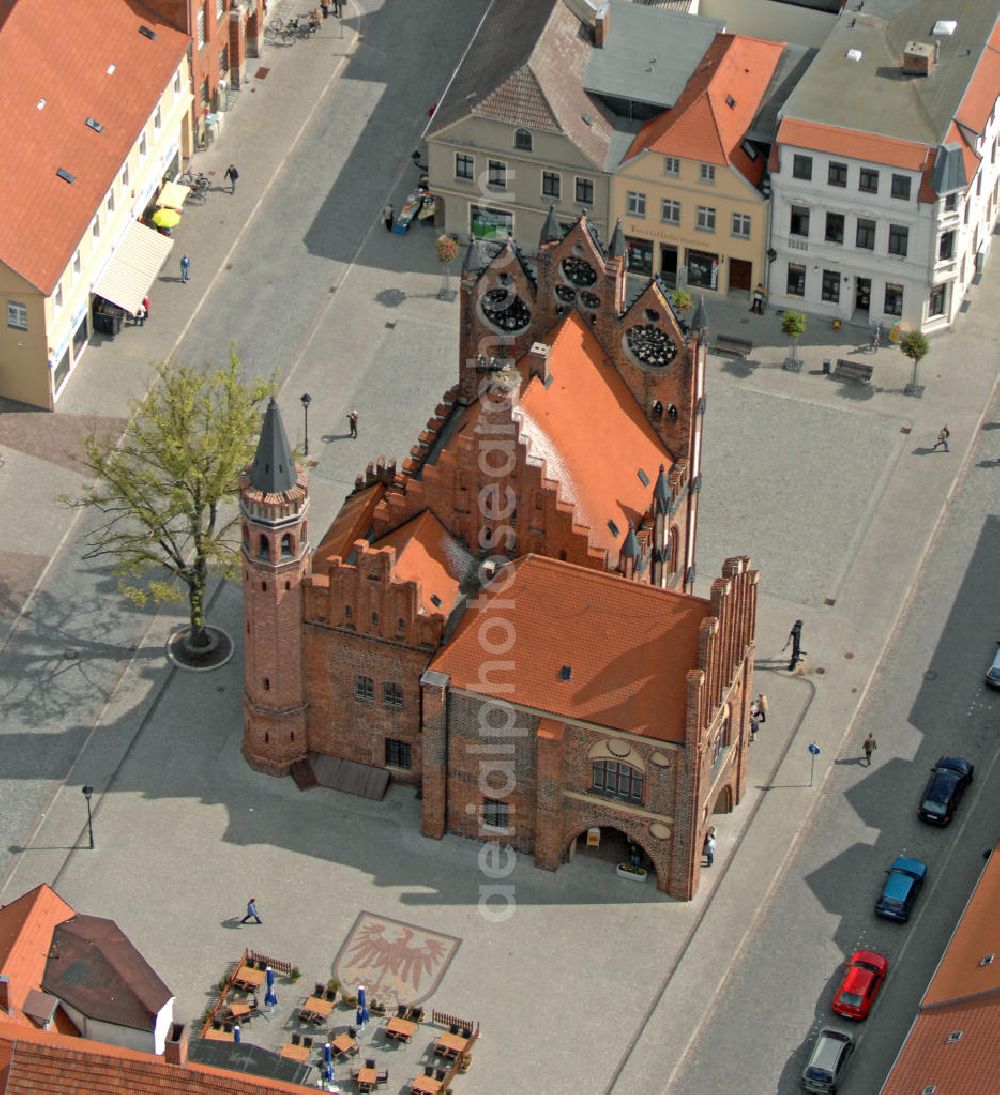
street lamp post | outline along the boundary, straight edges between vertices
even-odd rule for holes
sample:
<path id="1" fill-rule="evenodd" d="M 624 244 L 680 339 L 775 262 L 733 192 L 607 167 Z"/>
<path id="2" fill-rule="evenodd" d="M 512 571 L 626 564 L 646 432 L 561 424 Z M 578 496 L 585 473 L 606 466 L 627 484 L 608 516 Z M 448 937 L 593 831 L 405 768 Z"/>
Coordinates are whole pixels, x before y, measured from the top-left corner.
<path id="1" fill-rule="evenodd" d="M 311 397 L 307 392 L 299 398 L 304 410 L 305 428 L 304 455 L 309 455 L 308 415 L 311 402 Z"/>
<path id="2" fill-rule="evenodd" d="M 87 806 L 87 820 L 89 840 L 89 848 L 94 850 L 95 846 L 91 805 L 91 800 L 94 790 L 93 786 L 86 785 L 82 787 L 82 792 L 85 798 Z"/>

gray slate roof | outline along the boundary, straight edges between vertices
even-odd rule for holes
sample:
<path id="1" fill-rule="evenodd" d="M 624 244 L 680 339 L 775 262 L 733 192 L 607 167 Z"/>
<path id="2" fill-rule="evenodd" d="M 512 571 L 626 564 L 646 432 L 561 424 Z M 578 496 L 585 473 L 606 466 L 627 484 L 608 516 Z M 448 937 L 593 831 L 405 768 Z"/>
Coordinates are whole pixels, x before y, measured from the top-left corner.
<path id="1" fill-rule="evenodd" d="M 997 18 L 997 0 L 866 0 L 861 12 L 853 0 L 833 28 L 810 67 L 784 105 L 784 116 L 933 145 L 943 142 Z M 939 45 L 940 54 L 935 73 L 927 78 L 902 76 L 901 63 L 902 48 L 909 40 Z M 950 36 L 933 38 L 931 32 L 936 20 L 956 20 L 956 31 Z M 863 56 L 856 63 L 845 56 L 849 49 L 859 50 Z"/>
<path id="2" fill-rule="evenodd" d="M 818 52 L 817 48 L 786 43 L 778 63 L 762 99 L 757 112 L 746 132 L 747 140 L 770 145 L 776 137 L 779 115 L 785 103 L 805 74 Z"/>
<path id="3" fill-rule="evenodd" d="M 264 493 L 281 493 L 293 488 L 297 480 L 297 473 L 280 412 L 276 399 L 272 395 L 265 413 L 261 433 L 249 476 L 252 487 Z"/>

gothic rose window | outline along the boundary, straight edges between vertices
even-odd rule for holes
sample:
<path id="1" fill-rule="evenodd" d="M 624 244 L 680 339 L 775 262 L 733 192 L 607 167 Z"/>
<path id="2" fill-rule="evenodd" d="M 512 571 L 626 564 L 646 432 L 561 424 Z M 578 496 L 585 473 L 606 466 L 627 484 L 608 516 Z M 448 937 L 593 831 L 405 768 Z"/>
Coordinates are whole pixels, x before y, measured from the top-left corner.
<path id="1" fill-rule="evenodd" d="M 576 290 L 570 286 L 563 284 L 557 284 L 554 289 L 556 297 L 561 301 L 565 303 L 573 303 L 576 298 Z"/>
<path id="2" fill-rule="evenodd" d="M 566 257 L 562 262 L 562 272 L 572 284 L 582 287 L 590 286 L 596 283 L 597 273 L 593 266 L 585 260 L 571 255 Z"/>
<path id="3" fill-rule="evenodd" d="M 580 299 L 583 306 L 588 309 L 594 310 L 599 308 L 601 304 L 601 300 L 598 296 L 591 292 L 583 291 L 580 295 Z"/>
<path id="4" fill-rule="evenodd" d="M 530 323 L 530 312 L 520 297 L 505 289 L 492 289 L 483 294 L 481 305 L 483 313 L 490 322 L 501 329 L 509 331 L 521 331 Z"/>
<path id="5" fill-rule="evenodd" d="M 676 355 L 676 346 L 672 338 L 662 329 L 651 324 L 632 326 L 626 332 L 626 340 L 629 351 L 640 361 L 647 365 L 658 367 L 666 367 Z"/>

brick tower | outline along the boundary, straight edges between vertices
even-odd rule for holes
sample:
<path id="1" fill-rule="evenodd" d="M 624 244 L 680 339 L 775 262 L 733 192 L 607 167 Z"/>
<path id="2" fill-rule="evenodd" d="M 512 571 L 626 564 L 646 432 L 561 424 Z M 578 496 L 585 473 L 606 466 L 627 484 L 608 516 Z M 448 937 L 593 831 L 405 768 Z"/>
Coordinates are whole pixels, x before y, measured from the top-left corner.
<path id="1" fill-rule="evenodd" d="M 245 734 L 243 750 L 251 766 L 275 774 L 286 774 L 292 763 L 307 753 L 305 692 L 302 676 L 301 643 L 301 584 L 311 571 L 307 521 L 308 492 L 306 472 L 294 462 L 275 397 L 270 398 L 254 460 L 240 478 L 240 490 L 245 618 Z"/>

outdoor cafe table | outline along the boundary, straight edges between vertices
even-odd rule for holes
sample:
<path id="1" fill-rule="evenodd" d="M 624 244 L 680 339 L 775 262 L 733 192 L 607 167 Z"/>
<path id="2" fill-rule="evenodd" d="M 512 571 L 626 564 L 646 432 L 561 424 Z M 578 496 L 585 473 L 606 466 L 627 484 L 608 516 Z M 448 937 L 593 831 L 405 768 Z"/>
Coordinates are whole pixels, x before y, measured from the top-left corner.
<path id="1" fill-rule="evenodd" d="M 233 979 L 233 984 L 237 987 L 244 989 L 248 991 L 253 991 L 261 987 L 264 983 L 266 975 L 265 971 L 260 970 L 256 970 L 244 964 L 239 967 Z"/>
<path id="2" fill-rule="evenodd" d="M 298 1045 L 290 1042 L 284 1044 L 280 1052 L 280 1056 L 293 1059 L 302 1062 L 307 1062 L 312 1052 L 310 1048 L 303 1045 Z"/>
<path id="3" fill-rule="evenodd" d="M 417 1028 L 416 1023 L 403 1020 L 397 1017 L 390 1020 L 387 1025 L 385 1031 L 386 1036 L 398 1040 L 409 1042 L 412 1038 Z"/>
<path id="4" fill-rule="evenodd" d="M 251 1007 L 245 1003 L 234 1002 L 228 1006 L 230 1015 L 236 1019 L 248 1017 L 251 1013 Z"/>
<path id="5" fill-rule="evenodd" d="M 218 1040 L 230 1042 L 234 1041 L 232 1033 L 217 1029 L 209 1028 L 203 1033 L 202 1038 L 205 1040 Z"/>
<path id="6" fill-rule="evenodd" d="M 468 1039 L 462 1037 L 449 1034 L 442 1034 L 435 1043 L 435 1052 L 440 1052 L 440 1055 L 447 1057 L 456 1057 L 464 1051 L 468 1043 Z"/>
<path id="7" fill-rule="evenodd" d="M 336 1056 L 344 1055 L 350 1052 L 358 1046 L 356 1040 L 347 1034 L 342 1034 L 333 1039 L 332 1048 Z"/>
<path id="8" fill-rule="evenodd" d="M 377 1082 L 377 1070 L 373 1068 L 369 1068 L 365 1067 L 360 1069 L 357 1074 L 356 1078 L 358 1086 L 361 1091 L 371 1091 L 375 1086 Z"/>
<path id="9" fill-rule="evenodd" d="M 334 1003 L 323 999 L 319 997 L 311 996 L 300 1009 L 299 1014 L 301 1019 L 308 1021 L 313 1021 L 320 1022 L 328 1016 L 333 1009 Z"/>
<path id="10" fill-rule="evenodd" d="M 410 1087 L 410 1091 L 414 1093 L 421 1093 L 421 1095 L 436 1095 L 442 1089 L 442 1083 L 434 1078 L 424 1075 L 420 1075 L 415 1078 Z"/>

